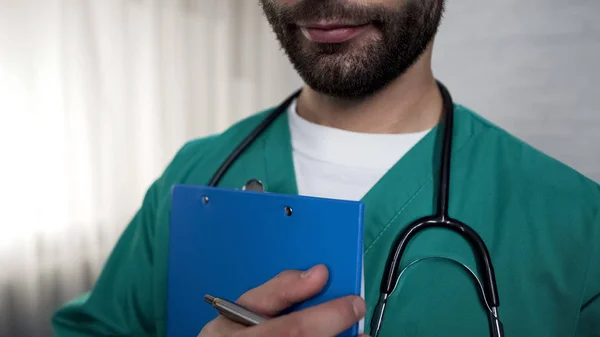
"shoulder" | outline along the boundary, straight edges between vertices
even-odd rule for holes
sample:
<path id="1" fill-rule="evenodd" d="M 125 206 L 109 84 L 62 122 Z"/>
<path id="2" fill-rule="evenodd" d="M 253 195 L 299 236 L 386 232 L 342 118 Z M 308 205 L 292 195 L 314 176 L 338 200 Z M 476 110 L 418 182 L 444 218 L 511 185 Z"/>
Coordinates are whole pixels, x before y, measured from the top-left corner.
<path id="1" fill-rule="evenodd" d="M 582 174 L 575 169 L 538 149 L 504 129 L 486 119 L 477 113 L 462 105 L 457 105 L 458 112 L 469 116 L 478 131 L 471 143 L 476 155 L 486 161 L 488 165 L 497 169 L 497 174 L 501 176 L 505 182 L 509 183 L 515 193 L 520 193 L 545 200 L 549 204 L 553 204 L 552 199 L 566 207 L 565 202 L 575 210 L 586 213 L 590 216 L 596 216 L 600 211 L 600 185 Z"/>
<path id="2" fill-rule="evenodd" d="M 573 299 L 582 304 L 580 332 L 591 327 L 590 322 L 597 322 L 600 309 L 598 300 L 600 292 L 600 253 L 598 242 L 600 238 L 600 185 L 566 164 L 552 157 L 470 110 L 462 106 L 457 111 L 466 116 L 476 131 L 469 144 L 469 165 L 475 162 L 477 176 L 491 177 L 492 185 L 483 187 L 494 208 L 493 217 L 500 219 L 499 224 L 508 232 L 505 236 L 522 243 L 517 248 L 525 262 L 510 263 L 528 265 L 529 273 L 539 273 L 542 269 L 546 281 L 567 285 L 579 298 Z M 469 184 L 479 183 L 475 177 Z"/>
<path id="3" fill-rule="evenodd" d="M 208 170 L 215 165 L 206 165 L 218 160 L 222 156 L 226 156 L 257 126 L 261 123 L 273 109 L 267 109 L 255 113 L 233 124 L 223 132 L 193 139 L 185 143 L 177 152 L 163 174 L 162 179 L 168 184 L 182 183 L 186 181 L 189 175 L 198 170 L 204 167 Z"/>

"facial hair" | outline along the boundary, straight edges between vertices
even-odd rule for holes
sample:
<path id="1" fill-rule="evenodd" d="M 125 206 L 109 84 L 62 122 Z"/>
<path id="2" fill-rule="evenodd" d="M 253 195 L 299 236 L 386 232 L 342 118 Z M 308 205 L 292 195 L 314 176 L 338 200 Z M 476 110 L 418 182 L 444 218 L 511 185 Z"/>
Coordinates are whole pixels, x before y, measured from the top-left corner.
<path id="1" fill-rule="evenodd" d="M 316 91 L 329 96 L 347 99 L 360 99 L 374 94 L 403 74 L 420 58 L 436 34 L 444 11 L 445 0 L 398 0 L 396 6 L 356 4 L 341 0 L 301 0 L 296 4 L 291 6 L 278 4 L 273 0 L 260 0 L 264 12 L 281 46 L 295 69 L 306 84 Z M 297 22 L 317 22 L 321 20 L 342 21 L 372 24 L 381 34 L 368 34 L 356 41 L 352 40 L 341 43 L 313 43 L 304 37 Z"/>

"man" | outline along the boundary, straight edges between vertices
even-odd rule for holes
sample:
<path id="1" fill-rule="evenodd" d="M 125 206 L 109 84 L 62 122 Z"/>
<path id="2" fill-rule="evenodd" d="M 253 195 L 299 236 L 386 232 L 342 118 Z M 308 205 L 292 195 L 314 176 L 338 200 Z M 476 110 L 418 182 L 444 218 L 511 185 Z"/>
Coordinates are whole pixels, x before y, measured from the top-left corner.
<path id="1" fill-rule="evenodd" d="M 298 99 L 238 160 L 221 182 L 221 187 L 238 188 L 253 177 L 263 181 L 269 191 L 365 201 L 365 303 L 361 298 L 347 297 L 276 319 L 264 325 L 245 328 L 220 317 L 201 330 L 200 336 L 298 336 L 327 337 L 336 335 L 362 318 L 370 320 L 389 250 L 397 234 L 415 219 L 434 213 L 439 155 L 437 125 L 443 116 L 442 99 L 431 69 L 433 42 L 444 8 L 444 0 L 261 0 L 262 7 L 283 48 L 306 85 Z M 567 336 L 592 337 L 600 335 L 600 187 L 571 169 L 528 146 L 459 104 L 455 106 L 450 214 L 474 228 L 483 237 L 493 259 L 501 303 L 500 312 L 507 336 Z M 183 147 L 161 177 L 151 186 L 141 207 L 119 240 L 93 290 L 59 310 L 52 320 L 58 337 L 87 336 L 161 336 L 165 335 L 169 194 L 172 184 L 205 185 L 231 151 L 267 116 L 268 110 L 241 121 L 222 134 L 192 141 Z M 443 260 L 427 260 L 407 270 L 389 300 L 381 336 L 445 336 L 489 336 L 488 315 L 470 275 L 461 267 Z M 290 305 L 314 296 L 327 282 L 327 269 L 318 265 L 308 272 L 286 271 L 268 283 L 240 297 L 239 302 L 266 315 L 275 315 Z M 422 257 L 437 256 L 456 259 L 475 269 L 474 257 L 467 243 L 451 231 L 433 230 L 421 234 L 407 249 L 403 264 Z"/>

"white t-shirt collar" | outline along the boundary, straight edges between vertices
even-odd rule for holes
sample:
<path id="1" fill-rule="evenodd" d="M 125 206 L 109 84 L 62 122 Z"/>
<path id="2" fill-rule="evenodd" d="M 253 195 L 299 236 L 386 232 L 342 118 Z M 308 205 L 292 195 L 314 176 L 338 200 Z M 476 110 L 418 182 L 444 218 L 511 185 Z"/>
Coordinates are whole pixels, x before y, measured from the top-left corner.
<path id="1" fill-rule="evenodd" d="M 424 137 L 430 130 L 420 132 L 404 134 L 372 134 L 353 132 L 320 125 L 311 122 L 298 115 L 296 107 L 296 100 L 289 107 L 288 114 L 291 132 L 293 149 L 317 160 L 347 167 L 380 169 L 385 168 L 389 169 Z"/>

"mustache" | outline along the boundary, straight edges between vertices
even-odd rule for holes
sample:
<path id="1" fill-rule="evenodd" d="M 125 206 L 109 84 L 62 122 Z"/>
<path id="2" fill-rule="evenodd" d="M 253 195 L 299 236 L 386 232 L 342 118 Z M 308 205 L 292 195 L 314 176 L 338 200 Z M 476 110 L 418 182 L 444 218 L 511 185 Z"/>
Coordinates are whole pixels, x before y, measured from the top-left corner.
<path id="1" fill-rule="evenodd" d="M 292 6 L 284 5 L 279 5 L 269 0 L 260 1 L 265 9 L 276 15 L 275 17 L 280 25 L 292 25 L 301 22 L 332 21 L 360 23 L 367 23 L 371 22 L 376 23 L 383 24 L 389 21 L 391 17 L 398 16 L 398 9 L 378 4 L 374 5 L 357 4 L 342 0 L 303 0 Z"/>

